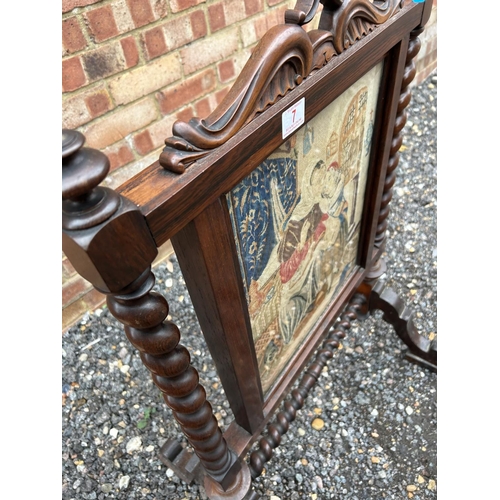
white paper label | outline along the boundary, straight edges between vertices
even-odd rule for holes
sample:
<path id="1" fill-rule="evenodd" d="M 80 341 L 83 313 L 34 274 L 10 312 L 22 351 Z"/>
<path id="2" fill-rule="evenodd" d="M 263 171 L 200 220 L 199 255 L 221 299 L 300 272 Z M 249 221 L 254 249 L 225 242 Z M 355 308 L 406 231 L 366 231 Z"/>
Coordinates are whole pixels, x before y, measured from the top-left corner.
<path id="1" fill-rule="evenodd" d="M 305 121 L 305 98 L 303 98 L 300 100 L 290 108 L 283 112 L 282 117 L 282 138 L 284 139 L 292 133 L 303 125 Z"/>

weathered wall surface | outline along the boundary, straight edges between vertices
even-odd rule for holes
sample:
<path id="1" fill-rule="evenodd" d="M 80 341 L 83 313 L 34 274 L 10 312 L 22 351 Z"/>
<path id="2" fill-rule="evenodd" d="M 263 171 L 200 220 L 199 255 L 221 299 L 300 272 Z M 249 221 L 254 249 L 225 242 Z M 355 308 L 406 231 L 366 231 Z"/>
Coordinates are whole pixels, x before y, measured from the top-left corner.
<path id="1" fill-rule="evenodd" d="M 62 0 L 62 127 L 80 130 L 86 137 L 86 146 L 99 149 L 109 157 L 111 164 L 110 174 L 103 185 L 117 186 L 157 160 L 166 138 L 171 135 L 172 124 L 178 119 L 187 120 L 194 116 L 204 117 L 214 110 L 234 82 L 257 42 L 270 27 L 282 23 L 285 10 L 294 6 L 294 0 Z M 104 303 L 104 296 L 78 275 L 63 254 L 62 259 L 62 282 L 63 331 L 88 311 Z M 437 0 L 434 0 L 433 15 L 422 37 L 422 46 L 417 63 L 418 73 L 414 83 L 422 82 L 437 66 Z M 168 242 L 160 251 L 157 263 L 172 252 Z"/>

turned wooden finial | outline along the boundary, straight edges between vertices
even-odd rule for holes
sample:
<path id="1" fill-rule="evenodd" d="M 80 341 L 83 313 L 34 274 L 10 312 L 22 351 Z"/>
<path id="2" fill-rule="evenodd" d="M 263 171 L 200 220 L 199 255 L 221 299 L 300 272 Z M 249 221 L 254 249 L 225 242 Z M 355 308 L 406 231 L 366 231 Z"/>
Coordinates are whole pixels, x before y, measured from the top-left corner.
<path id="1" fill-rule="evenodd" d="M 157 254 L 157 248 L 143 215 L 138 207 L 109 188 L 99 186 L 109 172 L 110 162 L 105 154 L 95 149 L 83 147 L 86 138 L 78 131 L 62 129 L 62 211 L 63 251 L 79 274 L 91 283 L 102 293 L 119 292 L 136 280 L 153 261 Z"/>
<path id="2" fill-rule="evenodd" d="M 106 155 L 97 150 L 82 147 L 85 141 L 83 134 L 74 130 L 62 129 L 62 183 L 63 215 L 62 225 L 64 230 L 78 230 L 88 228 L 103 222 L 117 211 L 120 201 L 118 195 L 108 188 L 98 186 L 107 176 L 110 166 L 109 160 Z"/>

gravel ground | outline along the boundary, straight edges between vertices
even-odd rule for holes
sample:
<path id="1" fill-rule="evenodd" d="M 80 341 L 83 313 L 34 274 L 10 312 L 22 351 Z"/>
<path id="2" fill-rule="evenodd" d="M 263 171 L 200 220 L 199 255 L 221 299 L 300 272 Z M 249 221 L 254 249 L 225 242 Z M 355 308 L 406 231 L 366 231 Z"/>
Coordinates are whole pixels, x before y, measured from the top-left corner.
<path id="1" fill-rule="evenodd" d="M 318 381 L 262 475 L 254 481 L 254 489 L 264 498 L 277 499 L 437 499 L 437 375 L 404 360 L 404 346 L 392 329 L 376 314 L 363 322 L 356 322 Z M 62 500 L 121 499 L 207 499 L 202 487 L 186 484 L 173 475 L 157 458 L 158 449 L 169 436 L 183 437 L 137 353 L 127 341 L 118 322 L 104 308 L 89 314 L 62 336 Z M 385 278 L 413 308 L 417 326 L 423 335 L 437 338 L 437 178 L 436 141 L 437 73 L 415 88 L 408 110 L 409 117 L 389 219 L 387 253 L 388 270 Z M 171 307 L 170 314 L 181 330 L 183 343 L 189 350 L 220 424 L 225 429 L 232 418 L 198 324 L 174 255 L 155 269 L 156 289 L 165 293 Z M 325 425 L 319 430 L 312 428 L 312 422 L 319 417 Z"/>

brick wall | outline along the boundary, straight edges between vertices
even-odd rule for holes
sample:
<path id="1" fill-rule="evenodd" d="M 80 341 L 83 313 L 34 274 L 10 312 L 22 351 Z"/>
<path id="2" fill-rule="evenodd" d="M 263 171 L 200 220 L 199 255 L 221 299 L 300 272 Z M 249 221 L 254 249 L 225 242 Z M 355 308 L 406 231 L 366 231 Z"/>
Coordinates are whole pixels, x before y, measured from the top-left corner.
<path id="1" fill-rule="evenodd" d="M 103 184 L 115 188 L 157 159 L 164 145 L 164 139 L 171 135 L 172 124 L 178 119 L 187 120 L 193 116 L 205 117 L 217 106 L 234 82 L 257 42 L 270 27 L 283 23 L 284 11 L 295 6 L 294 0 L 62 0 L 62 127 L 80 130 L 86 137 L 86 146 L 100 149 L 110 158 L 110 173 Z M 62 281 L 63 331 L 74 323 L 86 312 L 102 305 L 105 297 L 78 275 L 63 254 L 62 259 Z M 417 79 L 432 72 L 436 63 L 436 29 L 425 34 L 421 52 Z M 168 242 L 161 248 L 157 263 L 173 251 Z M 307 30 L 316 27 L 318 15 L 315 22 L 308 25 Z"/>

